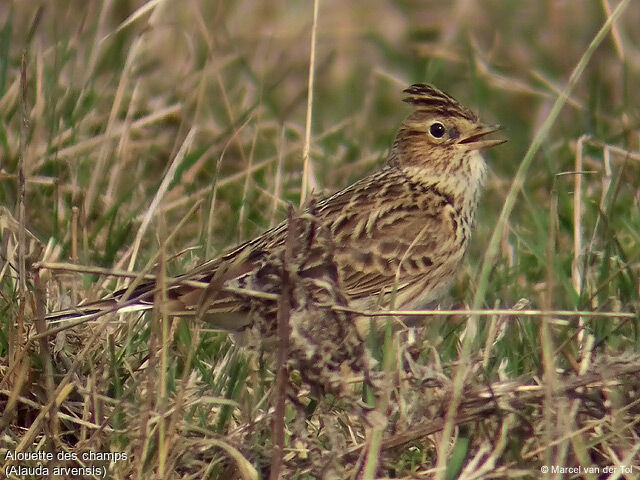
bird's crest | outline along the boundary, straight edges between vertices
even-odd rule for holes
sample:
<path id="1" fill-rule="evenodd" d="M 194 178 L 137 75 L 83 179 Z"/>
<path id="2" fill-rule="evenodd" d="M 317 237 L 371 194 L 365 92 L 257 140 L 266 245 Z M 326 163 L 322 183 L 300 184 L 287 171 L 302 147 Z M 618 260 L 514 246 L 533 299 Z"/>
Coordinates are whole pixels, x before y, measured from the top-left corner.
<path id="1" fill-rule="evenodd" d="M 458 116 L 474 122 L 478 120 L 476 115 L 470 110 L 463 106 L 450 96 L 429 84 L 414 84 L 403 91 L 406 95 L 403 101 L 415 105 L 418 110 L 430 111 L 442 115 Z"/>

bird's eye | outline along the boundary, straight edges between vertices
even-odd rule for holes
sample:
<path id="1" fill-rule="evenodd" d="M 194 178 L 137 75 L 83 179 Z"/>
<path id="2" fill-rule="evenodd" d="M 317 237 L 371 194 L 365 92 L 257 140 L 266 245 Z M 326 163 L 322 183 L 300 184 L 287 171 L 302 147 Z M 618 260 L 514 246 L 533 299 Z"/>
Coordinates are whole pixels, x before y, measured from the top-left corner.
<path id="1" fill-rule="evenodd" d="M 440 138 L 444 135 L 446 130 L 444 125 L 439 122 L 435 122 L 430 126 L 429 131 L 432 136 L 436 138 Z"/>

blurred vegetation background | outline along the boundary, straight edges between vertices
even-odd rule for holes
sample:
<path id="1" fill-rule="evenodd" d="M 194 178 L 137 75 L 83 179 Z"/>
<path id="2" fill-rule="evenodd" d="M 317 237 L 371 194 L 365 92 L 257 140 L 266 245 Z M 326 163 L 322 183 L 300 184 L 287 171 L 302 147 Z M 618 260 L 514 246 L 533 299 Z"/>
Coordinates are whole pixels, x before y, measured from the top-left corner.
<path id="1" fill-rule="evenodd" d="M 42 2 L 14 0 L 0 3 L 0 204 L 4 206 L 0 283 L 0 356 L 9 360 L 21 347 L 12 331 L 19 315 L 16 244 L 19 194 L 18 167 L 21 154 L 26 182 L 25 225 L 39 246 L 28 260 L 69 261 L 78 264 L 139 271 L 161 250 L 172 275 L 180 273 L 233 244 L 256 235 L 284 219 L 287 203 L 299 203 L 314 3 L 300 0 L 247 1 L 95 0 Z M 503 124 L 508 143 L 487 153 L 490 174 L 470 252 L 448 304 L 459 308 L 472 304 L 479 265 L 514 176 L 529 145 L 589 43 L 618 4 L 615 0 L 516 1 L 498 0 L 452 2 L 415 0 L 351 2 L 320 0 L 317 26 L 311 134 L 312 184 L 316 193 L 330 193 L 364 176 L 381 164 L 408 107 L 400 101 L 402 89 L 412 83 L 430 82 L 474 109 L 485 122 Z M 640 231 L 639 191 L 640 7 L 634 0 L 598 48 L 536 156 L 502 236 L 500 256 L 493 268 L 484 306 L 510 308 L 517 304 L 542 309 L 638 312 Z M 567 358 L 583 356 L 583 332 L 592 336 L 597 354 L 637 351 L 639 318 L 551 318 L 559 368 L 572 364 Z M 485 378 L 539 373 L 541 367 L 539 319 L 521 318 L 501 322 Z M 199 381 L 218 385 L 199 388 L 241 403 L 235 426 L 256 407 L 258 393 L 228 384 L 228 370 L 211 379 L 213 368 L 232 348 L 223 336 L 211 335 L 192 358 Z M 82 299 L 98 299 L 117 287 L 113 277 L 44 272 L 48 311 L 66 307 Z M 434 323 L 424 339 L 445 360 L 455 360 L 466 318 L 454 315 Z M 184 378 L 183 360 L 192 338 L 184 324 L 176 340 L 171 379 Z M 96 376 L 96 390 L 134 405 L 138 394 L 125 388 L 126 395 L 86 366 L 85 375 Z M 230 432 L 229 416 L 216 405 L 198 413 L 203 424 L 217 417 L 217 433 Z M 140 354 L 126 331 L 117 329 L 114 351 Z M 396 468 L 399 476 L 422 469 L 433 457 L 426 453 L 419 461 Z M 481 356 L 490 322 L 481 321 L 476 349 Z M 84 325 L 75 333 L 82 343 L 93 336 L 95 325 Z M 56 346 L 57 353 L 71 351 L 72 334 Z M 198 207 L 177 232 L 172 231 L 196 203 Z M 28 428 L 28 421 L 16 414 L 11 424 Z M 246 362 L 235 382 L 253 374 Z M 24 54 L 26 88 L 23 95 L 20 82 Z M 100 371 L 116 369 L 113 356 Z M 131 472 L 123 467 L 113 478 L 123 478 Z M 101 439 L 102 448 L 121 441 Z"/>

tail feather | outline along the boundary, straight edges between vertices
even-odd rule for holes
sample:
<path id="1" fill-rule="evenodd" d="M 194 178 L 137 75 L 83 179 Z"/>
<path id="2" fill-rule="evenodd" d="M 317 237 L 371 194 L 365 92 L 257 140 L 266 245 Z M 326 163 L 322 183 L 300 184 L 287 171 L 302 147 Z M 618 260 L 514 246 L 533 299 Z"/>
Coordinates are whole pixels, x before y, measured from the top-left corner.
<path id="1" fill-rule="evenodd" d="M 56 322 L 64 320 L 91 320 L 110 313 L 121 313 L 143 311 L 150 309 L 153 304 L 137 303 L 131 303 L 126 302 L 121 304 L 118 298 L 113 297 L 82 305 L 77 306 L 63 310 L 52 312 L 46 315 L 45 319 L 50 322 Z"/>
<path id="2" fill-rule="evenodd" d="M 233 316 L 227 318 L 228 314 L 235 312 L 240 309 L 240 303 L 237 295 L 225 292 L 223 285 L 216 294 L 210 291 L 211 284 L 198 279 L 194 280 L 183 277 L 179 277 L 167 282 L 166 291 L 167 300 L 164 306 L 172 315 L 181 316 L 199 316 L 213 327 L 231 331 L 244 328 L 249 320 L 239 320 Z M 56 322 L 64 320 L 71 320 L 78 321 L 95 319 L 107 314 L 116 313 L 142 312 L 153 308 L 159 288 L 155 281 L 147 281 L 130 291 L 126 288 L 116 291 L 107 298 L 93 302 L 50 313 L 45 317 L 48 322 Z M 203 295 L 209 300 L 203 305 Z"/>

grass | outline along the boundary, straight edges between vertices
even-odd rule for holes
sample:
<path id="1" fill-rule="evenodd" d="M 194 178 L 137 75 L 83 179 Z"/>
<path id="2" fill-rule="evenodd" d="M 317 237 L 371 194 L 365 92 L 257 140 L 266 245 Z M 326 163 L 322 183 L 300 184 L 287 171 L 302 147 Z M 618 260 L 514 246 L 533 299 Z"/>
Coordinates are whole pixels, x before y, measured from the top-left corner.
<path id="1" fill-rule="evenodd" d="M 640 236 L 638 113 L 638 9 L 626 2 L 600 1 L 516 5 L 505 0 L 457 8 L 446 3 L 376 2 L 359 5 L 320 2 L 316 24 L 310 2 L 128 2 L 95 0 L 76 5 L 58 1 L 40 11 L 17 0 L 0 8 L 0 193 L 2 234 L 0 276 L 0 462 L 8 478 L 37 478 L 7 473 L 7 452 L 121 452 L 128 457 L 111 463 L 93 459 L 83 464 L 106 467 L 109 478 L 266 478 L 273 473 L 273 386 L 278 369 L 270 355 L 238 347 L 227 336 L 185 319 L 172 318 L 159 308 L 145 316 L 109 316 L 29 341 L 50 327 L 36 321 L 39 309 L 51 311 L 104 296 L 130 280 L 98 272 L 127 270 L 169 276 L 183 272 L 230 246 L 284 220 L 288 204 L 298 205 L 305 184 L 317 192 L 332 192 L 371 172 L 382 160 L 407 109 L 399 100 L 401 89 L 412 82 L 431 82 L 478 110 L 483 121 L 502 123 L 510 142 L 488 153 L 491 172 L 468 259 L 439 315 L 424 314 L 424 328 L 368 341 L 368 349 L 391 379 L 378 400 L 366 422 L 352 411 L 348 398 L 310 396 L 296 371 L 290 373 L 307 417 L 287 401 L 283 423 L 282 478 L 540 478 L 541 466 L 586 467 L 634 466 L 623 478 L 637 478 L 640 461 L 637 418 Z M 306 143 L 311 28 L 317 28 L 310 143 Z M 77 272 L 34 268 L 35 261 L 77 263 Z M 50 467 L 80 467 L 83 459 L 51 462 Z M 620 3 L 626 10 L 604 30 Z"/>

